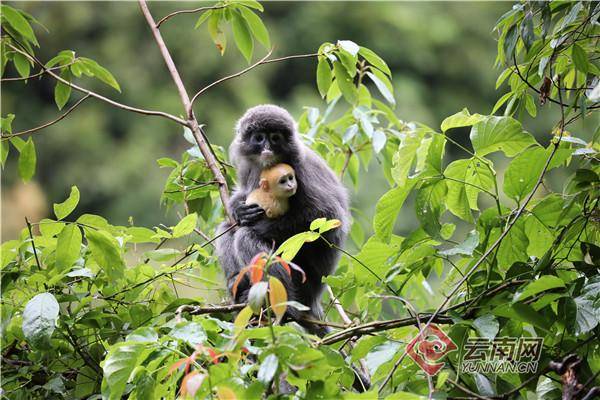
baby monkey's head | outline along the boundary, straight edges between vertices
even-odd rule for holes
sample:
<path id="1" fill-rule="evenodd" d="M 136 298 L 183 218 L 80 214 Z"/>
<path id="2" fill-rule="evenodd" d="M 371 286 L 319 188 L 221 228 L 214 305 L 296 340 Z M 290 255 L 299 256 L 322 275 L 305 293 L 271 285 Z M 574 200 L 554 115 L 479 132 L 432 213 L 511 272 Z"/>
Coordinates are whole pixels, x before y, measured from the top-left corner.
<path id="1" fill-rule="evenodd" d="M 288 198 L 292 196 L 296 193 L 297 185 L 294 169 L 289 164 L 280 163 L 270 168 L 263 170 L 260 177 L 260 187 L 263 191 L 272 193 L 275 198 Z"/>

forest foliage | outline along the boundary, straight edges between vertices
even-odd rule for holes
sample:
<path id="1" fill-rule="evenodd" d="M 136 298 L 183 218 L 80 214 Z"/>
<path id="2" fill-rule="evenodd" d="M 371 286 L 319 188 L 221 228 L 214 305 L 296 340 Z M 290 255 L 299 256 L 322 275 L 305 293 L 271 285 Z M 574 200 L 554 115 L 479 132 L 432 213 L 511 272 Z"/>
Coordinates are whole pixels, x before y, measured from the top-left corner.
<path id="1" fill-rule="evenodd" d="M 100 101 L 143 115 L 130 118 L 166 118 L 179 125 L 190 146 L 178 159 L 160 157 L 157 164 L 171 171 L 161 195 L 162 204 L 184 212 L 176 225 L 151 227 L 116 225 L 96 214 L 70 218 L 81 197 L 76 185 L 54 208 L 54 218 L 26 222 L 19 238 L 2 243 L 2 397 L 12 398 L 191 398 L 245 399 L 266 397 L 400 399 L 467 397 L 482 398 L 561 398 L 560 376 L 549 372 L 547 364 L 574 352 L 580 356 L 581 393 L 598 383 L 600 367 L 600 235 L 599 178 L 600 126 L 589 141 L 569 129 L 578 120 L 592 120 L 600 107 L 599 6 L 596 2 L 518 2 L 496 22 L 498 85 L 504 91 L 490 115 L 461 110 L 434 127 L 396 117 L 392 71 L 368 45 L 342 39 L 325 43 L 308 56 L 315 60 L 315 89 L 323 98 L 322 107 L 307 107 L 297 120 L 302 137 L 340 177 L 348 176 L 357 189 L 369 187 L 363 173 L 369 168 L 379 168 L 390 188 L 377 202 L 370 236 L 355 222 L 349 237 L 358 252 L 345 251 L 335 274 L 325 279 L 341 307 L 335 307 L 330 294 L 323 299 L 332 332 L 323 338 L 312 336 L 282 318 L 287 307 L 306 307 L 288 300 L 283 284 L 268 274 L 268 268 L 301 269 L 292 260 L 305 241 L 326 240 L 320 234 L 337 227 L 336 220 L 315 219 L 309 230 L 291 238 L 269 254 L 259 254 L 245 270 L 253 284 L 248 305 L 212 307 L 204 297 L 181 298 L 176 288 L 197 275 L 206 291 L 222 287 L 211 235 L 227 214 L 223 200 L 236 175 L 227 162 L 224 149 L 209 144 L 191 108 L 197 96 L 183 100 L 184 114 L 138 109 L 111 100 L 120 89 L 118 78 L 96 61 L 66 49 L 47 62 L 36 58 L 41 25 L 33 16 L 5 4 L 1 6 L 3 34 L 0 44 L 3 85 L 5 66 L 11 62 L 20 76 L 8 78 L 20 85 L 38 77 L 55 81 L 54 98 L 62 120 L 84 101 Z M 268 49 L 275 41 L 261 20 L 262 5 L 252 0 L 224 1 L 198 11 L 197 29 L 206 29 L 218 52 L 239 51 L 248 62 L 247 73 L 263 64 L 291 58 L 255 58 L 258 45 Z M 539 370 L 533 373 L 465 374 L 459 367 L 468 337 L 539 337 L 544 339 Z M 433 322 L 441 326 L 460 349 L 447 355 L 445 368 L 432 379 L 406 355 L 406 344 Z M 4 166 L 9 153 L 18 158 L 16 173 L 27 183 L 36 173 L 36 136 L 45 126 L 14 133 L 11 125 L 18 115 L 2 114 L 1 162 Z M 540 142 L 522 125 L 525 113 L 534 118 L 541 106 L 553 109 L 554 129 Z M 419 228 L 402 237 L 394 233 L 399 211 L 411 195 Z M 353 391 L 353 365 L 362 365 L 371 377 L 372 389 L 359 395 Z M 557 191 L 545 184 L 547 175 L 560 170 L 568 177 Z M 106 96 L 84 88 L 91 78 L 106 84 Z M 299 389 L 293 396 L 279 393 L 282 378 Z M 491 156 L 500 154 L 509 164 L 501 176 Z M 176 13 L 152 26 L 154 33 L 174 22 Z M 456 139 L 457 128 L 470 128 L 468 141 Z M 462 152 L 462 158 L 449 161 L 448 151 L 453 146 Z"/>

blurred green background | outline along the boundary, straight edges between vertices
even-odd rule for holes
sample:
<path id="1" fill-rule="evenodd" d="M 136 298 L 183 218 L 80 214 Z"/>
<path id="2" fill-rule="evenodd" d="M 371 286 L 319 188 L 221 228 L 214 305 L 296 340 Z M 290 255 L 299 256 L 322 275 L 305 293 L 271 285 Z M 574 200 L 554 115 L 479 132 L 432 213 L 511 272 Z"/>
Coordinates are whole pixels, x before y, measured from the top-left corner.
<path id="1" fill-rule="evenodd" d="M 467 107 L 473 112 L 488 113 L 504 91 L 494 89 L 496 78 L 500 71 L 494 67 L 496 44 L 492 29 L 495 22 L 513 4 L 505 2 L 265 2 L 263 18 L 271 34 L 275 57 L 315 52 L 323 42 L 349 39 L 372 49 L 387 61 L 394 74 L 398 116 L 403 120 L 423 122 L 435 128 L 447 116 Z M 175 221 L 176 213 L 161 207 L 159 199 L 168 171 L 159 169 L 155 159 L 166 156 L 177 158 L 188 146 L 178 125 L 159 118 L 132 114 L 89 99 L 78 110 L 56 125 L 34 134 L 39 162 L 34 182 L 24 185 L 17 178 L 15 153 L 11 154 L 2 178 L 2 240 L 13 238 L 23 226 L 23 215 L 34 221 L 51 214 L 51 204 L 65 199 L 71 185 L 77 185 L 82 193 L 77 215 L 86 212 L 103 215 L 115 224 L 126 224 L 131 216 L 137 225 L 152 226 Z M 11 5 L 29 12 L 48 28 L 49 32 L 36 30 L 41 46 L 36 55 L 45 62 L 61 50 L 72 49 L 79 55 L 93 58 L 113 73 L 121 85 L 122 94 L 93 80 L 80 79 L 80 84 L 126 104 L 178 114 L 182 112 L 177 92 L 136 2 L 16 2 Z M 210 89 L 196 104 L 195 111 L 213 143 L 228 146 L 236 119 L 250 106 L 262 103 L 274 103 L 287 107 L 296 118 L 301 114 L 304 106 L 324 107 L 315 86 L 316 59 L 300 59 L 262 66 L 241 77 Z M 204 25 L 194 31 L 197 14 L 179 15 L 163 25 L 161 31 L 190 93 L 223 76 L 248 66 L 234 46 L 230 31 L 227 51 L 222 58 L 212 43 Z M 53 100 L 54 81 L 45 78 L 2 84 L 2 115 L 16 113 L 12 131 L 23 130 L 53 119 L 60 114 Z M 367 225 L 376 200 L 388 187 L 379 169 L 371 168 L 359 191 L 353 194 L 353 207 L 365 212 Z M 150 2 L 150 8 L 156 20 L 174 10 L 194 8 L 211 2 Z M 525 119 L 525 127 L 540 138 L 549 133 L 553 121 L 542 116 L 535 120 Z M 405 209 L 400 230 L 405 231 L 413 225 L 412 211 Z M 468 131 L 456 131 L 453 136 L 464 143 L 468 138 Z M 266 50 L 256 45 L 254 59 L 262 57 Z M 74 93 L 67 107 L 82 96 Z M 5 76 L 18 76 L 10 67 Z"/>

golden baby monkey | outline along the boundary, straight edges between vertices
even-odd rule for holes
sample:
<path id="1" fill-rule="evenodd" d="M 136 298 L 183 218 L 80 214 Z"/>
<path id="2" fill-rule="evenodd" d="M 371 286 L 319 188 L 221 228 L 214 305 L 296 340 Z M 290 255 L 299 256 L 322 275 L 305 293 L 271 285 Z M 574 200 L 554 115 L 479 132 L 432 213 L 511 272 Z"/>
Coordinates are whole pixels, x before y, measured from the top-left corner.
<path id="1" fill-rule="evenodd" d="M 246 204 L 257 204 L 266 211 L 265 213 L 268 218 L 276 218 L 284 214 L 288 211 L 289 205 L 288 198 L 292 196 L 296 193 L 297 185 L 294 169 L 288 164 L 281 163 L 262 171 L 260 177 L 259 188 L 252 191 L 247 197 Z"/>

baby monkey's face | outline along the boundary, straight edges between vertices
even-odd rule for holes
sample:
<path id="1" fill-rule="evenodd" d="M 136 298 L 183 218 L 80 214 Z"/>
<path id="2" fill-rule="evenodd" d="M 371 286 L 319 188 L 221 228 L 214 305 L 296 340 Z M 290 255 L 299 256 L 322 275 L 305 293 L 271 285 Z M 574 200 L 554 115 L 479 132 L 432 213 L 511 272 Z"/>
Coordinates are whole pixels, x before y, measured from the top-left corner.
<path id="1" fill-rule="evenodd" d="M 293 196 L 296 192 L 297 186 L 295 175 L 293 172 L 287 172 L 279 177 L 277 181 L 275 186 L 276 190 L 276 195 L 279 197 L 289 197 Z"/>

